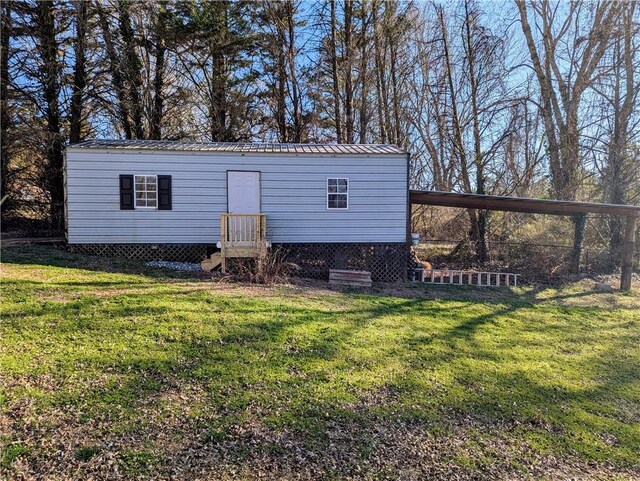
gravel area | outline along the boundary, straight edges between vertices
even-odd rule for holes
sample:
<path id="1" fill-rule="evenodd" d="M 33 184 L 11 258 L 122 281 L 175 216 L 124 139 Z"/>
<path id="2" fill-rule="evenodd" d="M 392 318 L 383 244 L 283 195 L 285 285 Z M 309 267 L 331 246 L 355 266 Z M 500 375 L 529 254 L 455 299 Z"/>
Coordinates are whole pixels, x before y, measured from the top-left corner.
<path id="1" fill-rule="evenodd" d="M 146 266 L 153 267 L 166 268 L 175 270 L 186 271 L 200 271 L 201 269 L 200 265 L 196 263 L 177 262 L 165 261 L 153 261 L 145 263 Z"/>

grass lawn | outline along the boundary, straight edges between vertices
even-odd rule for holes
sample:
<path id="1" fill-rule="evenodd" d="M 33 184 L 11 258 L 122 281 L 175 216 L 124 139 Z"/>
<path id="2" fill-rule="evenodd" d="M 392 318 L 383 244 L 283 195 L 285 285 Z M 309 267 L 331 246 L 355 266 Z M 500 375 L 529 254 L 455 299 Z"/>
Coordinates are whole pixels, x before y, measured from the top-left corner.
<path id="1" fill-rule="evenodd" d="M 379 287 L 367 293 L 329 290 L 321 283 L 265 288 L 234 285 L 144 267 L 139 263 L 77 256 L 46 247 L 12 247 L 2 251 L 2 294 L 0 336 L 0 478 L 12 479 L 368 479 L 640 479 L 640 294 L 591 292 L 586 284 L 558 289 L 519 288 L 515 290 L 462 287 Z"/>

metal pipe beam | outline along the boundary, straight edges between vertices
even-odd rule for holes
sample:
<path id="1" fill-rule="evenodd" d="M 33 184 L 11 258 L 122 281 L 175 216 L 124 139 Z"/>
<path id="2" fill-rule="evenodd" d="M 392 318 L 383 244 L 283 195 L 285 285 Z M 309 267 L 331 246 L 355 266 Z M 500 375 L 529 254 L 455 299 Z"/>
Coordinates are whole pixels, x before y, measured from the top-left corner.
<path id="1" fill-rule="evenodd" d="M 508 197 L 473 194 L 466 194 L 432 191 L 421 191 L 411 190 L 410 195 L 411 204 L 419 204 L 462 208 L 517 212 L 554 215 L 600 214 L 630 217 L 640 217 L 640 206 L 594 203 L 570 201 Z"/>

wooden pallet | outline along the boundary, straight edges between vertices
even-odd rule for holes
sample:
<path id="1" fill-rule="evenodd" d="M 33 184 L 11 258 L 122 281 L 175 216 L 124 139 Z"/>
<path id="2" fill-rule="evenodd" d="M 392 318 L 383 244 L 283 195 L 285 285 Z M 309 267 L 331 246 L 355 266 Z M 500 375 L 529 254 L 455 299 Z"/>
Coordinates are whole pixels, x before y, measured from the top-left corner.
<path id="1" fill-rule="evenodd" d="M 358 287 L 372 287 L 371 273 L 368 271 L 344 270 L 339 270 L 331 269 L 329 272 L 329 284 L 334 285 L 344 285 Z"/>

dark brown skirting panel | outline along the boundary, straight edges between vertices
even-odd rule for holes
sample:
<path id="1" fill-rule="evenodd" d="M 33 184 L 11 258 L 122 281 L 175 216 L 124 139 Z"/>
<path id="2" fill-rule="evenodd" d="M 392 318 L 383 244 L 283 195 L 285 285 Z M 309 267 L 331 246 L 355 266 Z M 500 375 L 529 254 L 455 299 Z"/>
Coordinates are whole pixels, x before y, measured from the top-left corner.
<path id="1" fill-rule="evenodd" d="M 308 244 L 280 244 L 274 245 L 274 249 L 281 249 L 286 260 L 296 265 L 299 269 L 298 275 L 302 277 L 329 279 L 329 269 L 367 270 L 371 272 L 372 281 L 394 282 L 407 280 L 410 247 L 405 243 L 326 243 Z"/>
<path id="2" fill-rule="evenodd" d="M 205 258 L 208 253 L 213 251 L 214 246 L 207 244 L 68 244 L 68 250 L 73 253 L 88 255 L 112 257 L 150 261 L 160 260 L 180 262 L 199 262 Z"/>

